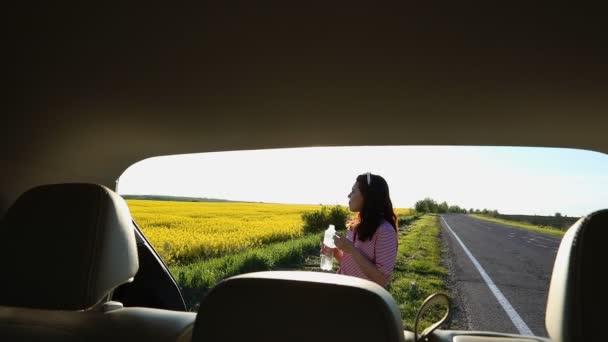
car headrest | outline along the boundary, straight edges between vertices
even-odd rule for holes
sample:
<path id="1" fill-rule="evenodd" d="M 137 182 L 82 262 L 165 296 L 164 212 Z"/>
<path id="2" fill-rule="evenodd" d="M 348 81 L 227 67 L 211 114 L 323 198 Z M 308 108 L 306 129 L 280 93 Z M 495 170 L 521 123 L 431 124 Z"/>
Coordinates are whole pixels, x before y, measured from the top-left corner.
<path id="1" fill-rule="evenodd" d="M 363 279 L 339 275 L 316 272 L 298 272 L 278 271 L 270 272 L 251 273 L 230 278 L 218 284 L 202 300 L 194 327 L 192 341 L 263 341 L 267 342 L 282 341 L 313 341 L 317 342 L 330 341 L 367 341 L 404 341 L 401 317 L 396 303 L 388 292 L 376 284 Z"/>
<path id="2" fill-rule="evenodd" d="M 608 302 L 606 298 L 604 281 L 600 280 L 604 275 L 608 258 L 608 249 L 605 245 L 608 241 L 608 210 L 601 210 L 581 219 L 570 228 L 564 236 L 561 242 L 554 265 L 549 291 L 545 322 L 548 333 L 553 342 L 595 341 L 606 340 L 605 332 L 602 332 Z"/>
<path id="3" fill-rule="evenodd" d="M 36 187 L 22 194 L 8 210 L 0 222 L 0 234 L 2 243 L 0 253 L 2 280 L 0 284 L 0 305 L 61 310 L 85 310 L 103 301 L 114 288 L 133 279 L 138 269 L 137 250 L 131 216 L 124 200 L 114 192 L 103 186 L 91 184 L 57 184 Z"/>

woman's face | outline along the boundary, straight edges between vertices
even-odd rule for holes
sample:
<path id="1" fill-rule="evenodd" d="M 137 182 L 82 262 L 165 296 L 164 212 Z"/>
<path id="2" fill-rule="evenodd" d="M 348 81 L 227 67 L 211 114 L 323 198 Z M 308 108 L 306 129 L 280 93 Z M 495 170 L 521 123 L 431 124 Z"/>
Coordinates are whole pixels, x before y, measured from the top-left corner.
<path id="1" fill-rule="evenodd" d="M 359 212 L 362 210 L 363 206 L 363 196 L 359 189 L 358 183 L 356 181 L 352 188 L 352 190 L 348 196 L 349 200 L 349 207 L 350 211 L 355 212 Z"/>

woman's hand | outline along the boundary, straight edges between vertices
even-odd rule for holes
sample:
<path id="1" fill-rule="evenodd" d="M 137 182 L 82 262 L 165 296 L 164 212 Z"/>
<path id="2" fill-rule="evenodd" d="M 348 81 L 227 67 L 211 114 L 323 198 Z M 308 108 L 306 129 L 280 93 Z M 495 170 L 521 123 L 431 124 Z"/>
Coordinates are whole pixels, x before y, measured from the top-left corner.
<path id="1" fill-rule="evenodd" d="M 345 235 L 340 235 L 336 233 L 334 237 L 334 242 L 336 246 L 338 249 L 343 251 L 344 253 L 351 254 L 355 251 L 355 247 L 353 243 L 354 242 L 349 241 Z"/>
<path id="2" fill-rule="evenodd" d="M 321 245 L 320 254 L 331 255 L 335 257 L 335 255 L 337 248 L 332 248 L 325 246 L 322 242 Z"/>

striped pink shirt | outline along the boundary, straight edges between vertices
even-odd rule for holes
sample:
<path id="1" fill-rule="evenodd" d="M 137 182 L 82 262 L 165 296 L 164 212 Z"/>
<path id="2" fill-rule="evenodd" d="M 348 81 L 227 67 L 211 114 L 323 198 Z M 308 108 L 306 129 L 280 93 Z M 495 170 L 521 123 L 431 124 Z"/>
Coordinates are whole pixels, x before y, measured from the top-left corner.
<path id="1" fill-rule="evenodd" d="M 376 266 L 376 268 L 384 274 L 389 276 L 386 286 L 394 270 L 397 253 L 397 235 L 391 224 L 387 221 L 383 221 L 370 240 L 364 241 L 358 239 L 354 243 L 355 247 Z M 337 273 L 345 275 L 358 277 L 370 280 L 364 273 L 351 255 L 344 253 L 341 260 L 340 267 Z M 348 230 L 347 237 L 351 242 L 353 240 L 354 230 Z"/>

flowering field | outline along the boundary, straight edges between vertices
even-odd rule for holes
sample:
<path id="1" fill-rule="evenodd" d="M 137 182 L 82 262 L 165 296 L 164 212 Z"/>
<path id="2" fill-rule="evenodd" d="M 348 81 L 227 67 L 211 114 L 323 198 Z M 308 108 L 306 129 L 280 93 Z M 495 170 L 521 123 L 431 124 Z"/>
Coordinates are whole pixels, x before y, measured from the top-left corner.
<path id="1" fill-rule="evenodd" d="M 135 220 L 164 260 L 169 263 L 189 261 L 193 259 L 217 256 L 241 251 L 248 248 L 257 247 L 267 243 L 290 239 L 302 235 L 302 224 L 301 213 L 314 210 L 320 206 L 261 204 L 245 203 L 201 202 L 184 202 L 137 200 L 127 200 L 128 205 Z"/>
<path id="2" fill-rule="evenodd" d="M 145 235 L 165 261 L 170 264 L 182 264 L 201 259 L 235 253 L 251 248 L 260 247 L 265 244 L 299 237 L 303 235 L 302 228 L 303 224 L 301 216 L 304 212 L 317 210 L 321 207 L 317 205 L 298 205 L 220 202 L 189 202 L 138 200 L 126 200 L 135 220 L 142 229 Z M 409 209 L 398 209 L 397 214 L 407 214 Z"/>

